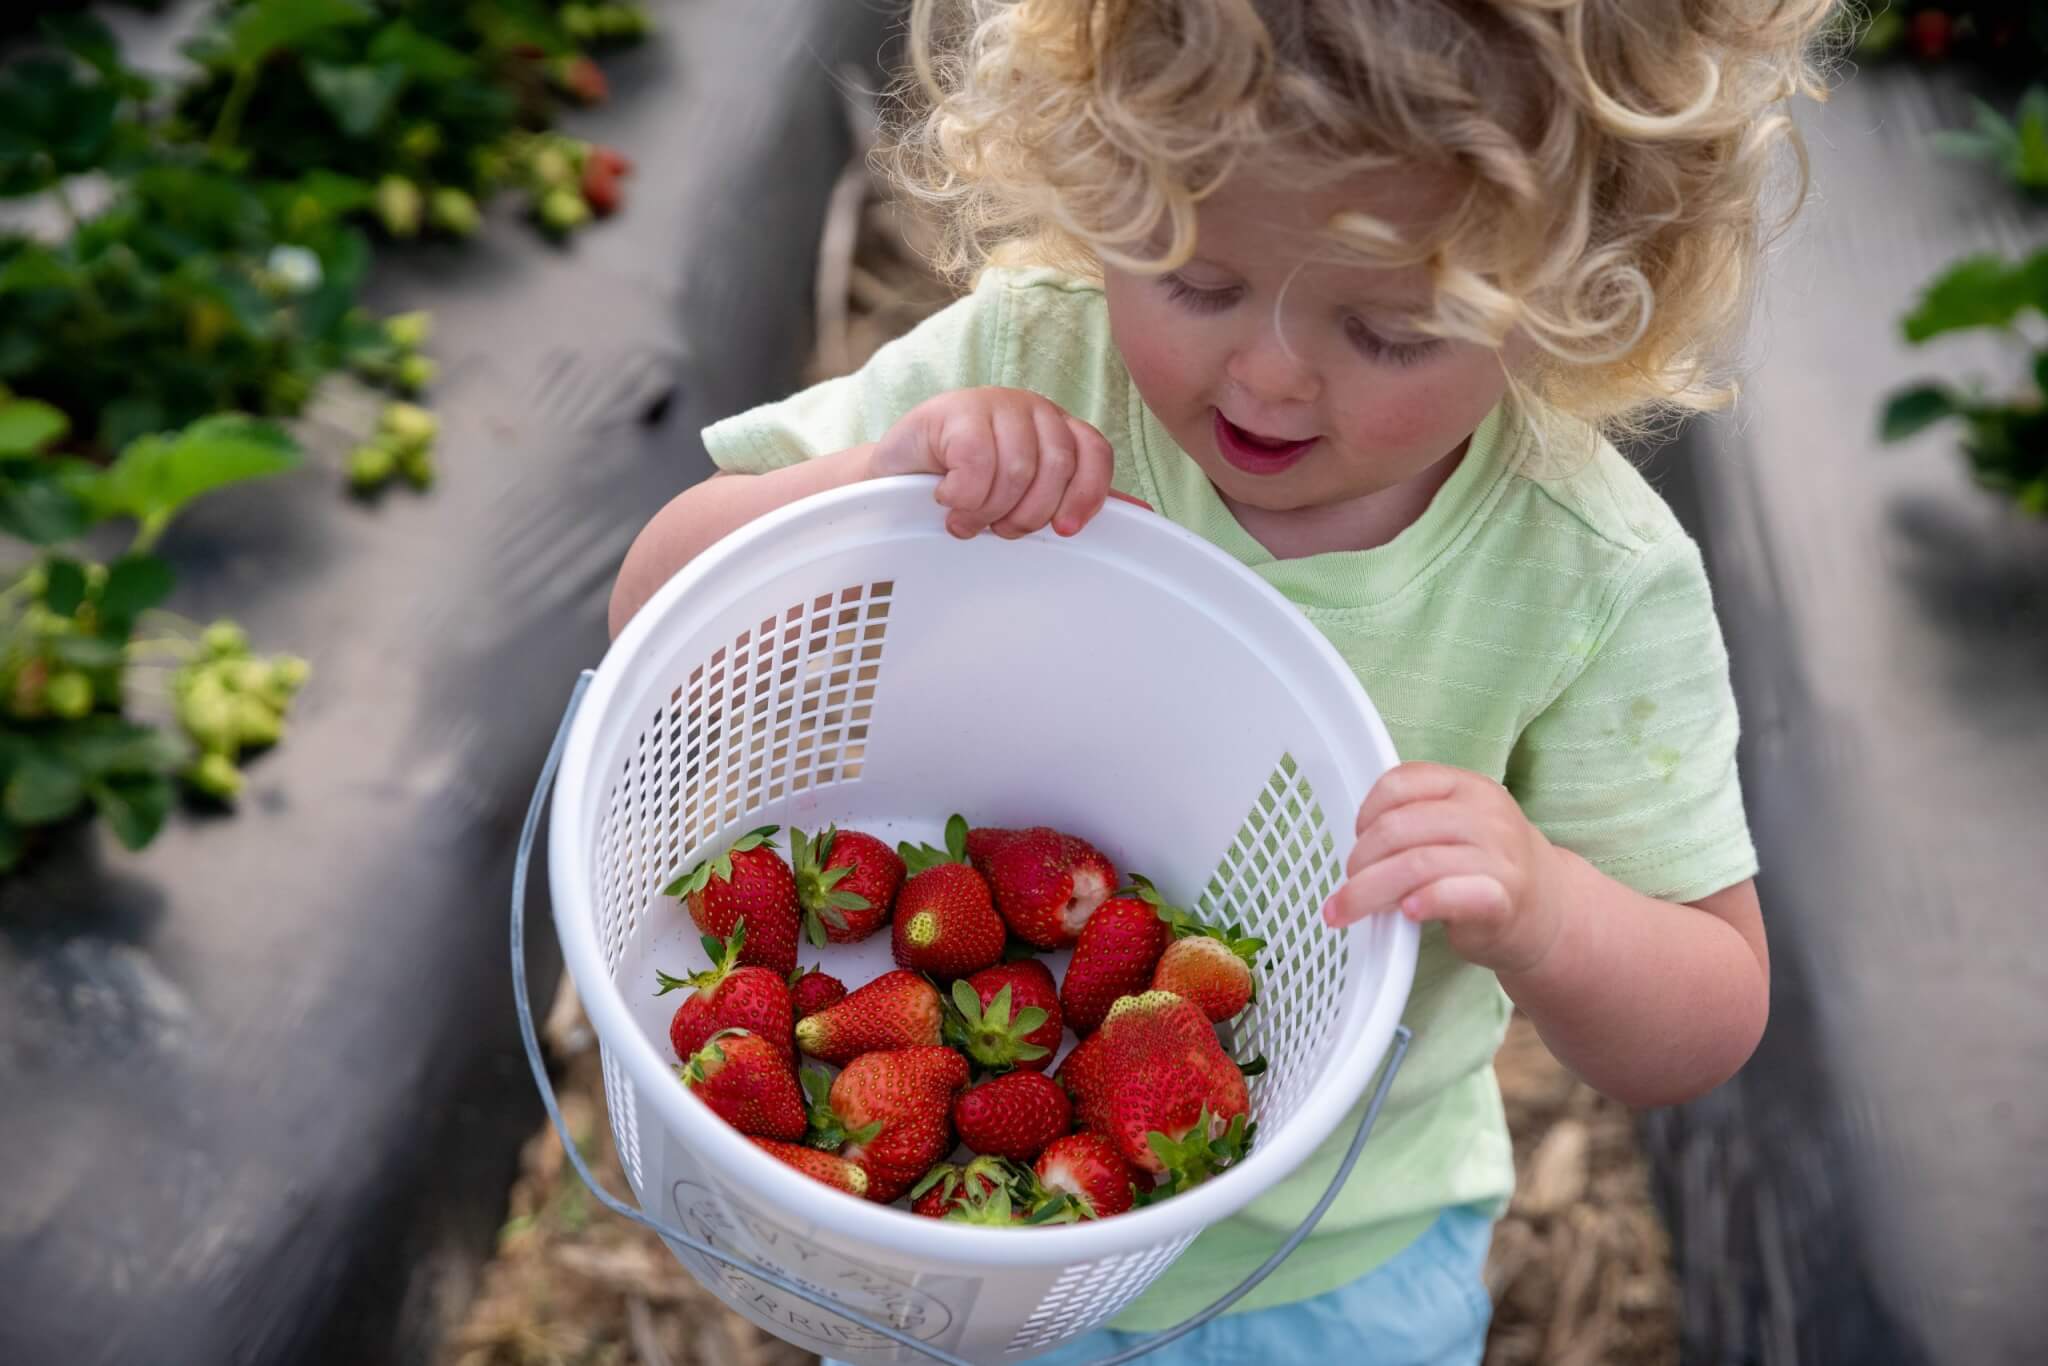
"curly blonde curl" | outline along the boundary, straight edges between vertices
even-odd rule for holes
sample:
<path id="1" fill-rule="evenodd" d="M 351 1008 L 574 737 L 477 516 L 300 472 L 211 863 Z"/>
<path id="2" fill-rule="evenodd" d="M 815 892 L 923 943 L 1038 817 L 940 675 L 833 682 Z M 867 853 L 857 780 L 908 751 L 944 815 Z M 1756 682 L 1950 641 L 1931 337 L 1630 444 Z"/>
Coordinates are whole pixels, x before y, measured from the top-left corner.
<path id="1" fill-rule="evenodd" d="M 1784 108 L 1793 96 L 1826 97 L 1820 34 L 1835 0 L 915 0 L 910 25 L 911 67 L 885 156 L 898 183 L 939 212 L 941 269 L 966 280 L 993 260 L 1032 259 L 1095 275 L 1101 268 L 1169 272 L 1194 252 L 1197 204 L 1242 165 L 1295 185 L 1336 185 L 1362 174 L 1432 170 L 1455 187 L 1449 211 L 1424 234 L 1404 234 L 1363 213 L 1339 214 L 1327 227 L 1334 245 L 1377 267 L 1426 266 L 1435 286 L 1431 331 L 1496 347 L 1519 329 L 1536 347 L 1526 386 L 1551 405 L 1617 433 L 1639 430 L 1660 414 L 1719 406 L 1733 395 L 1732 349 L 1748 310 L 1763 246 L 1805 196 L 1805 149 Z"/>

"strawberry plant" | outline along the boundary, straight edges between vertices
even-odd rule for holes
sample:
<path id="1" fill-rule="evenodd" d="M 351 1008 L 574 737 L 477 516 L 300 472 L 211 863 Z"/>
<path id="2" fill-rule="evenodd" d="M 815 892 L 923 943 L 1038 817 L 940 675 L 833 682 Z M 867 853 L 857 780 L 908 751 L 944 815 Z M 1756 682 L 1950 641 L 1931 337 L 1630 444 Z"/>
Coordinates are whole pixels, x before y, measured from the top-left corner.
<path id="1" fill-rule="evenodd" d="M 126 846 L 139 849 L 154 837 L 168 814 L 179 777 L 198 793 L 227 800 L 239 789 L 241 755 L 279 740 L 285 711 L 308 672 L 303 660 L 254 657 L 240 628 L 225 622 L 200 630 L 158 611 L 173 587 L 172 569 L 151 550 L 182 506 L 216 487 L 289 469 L 297 451 L 280 431 L 245 417 L 223 414 L 176 432 L 140 436 L 104 467 L 54 454 L 68 431 L 68 419 L 52 405 L 0 393 L 0 531 L 40 549 L 0 590 L 0 872 L 18 866 L 39 831 L 96 812 Z M 120 521 L 135 528 L 125 551 L 106 564 L 88 561 L 59 549 L 96 525 Z M 130 710 L 153 702 L 171 711 L 176 730 Z"/>
<path id="2" fill-rule="evenodd" d="M 1996 396 L 1976 387 L 1924 381 L 1891 394 L 1881 418 L 1880 433 L 1885 441 L 1900 441 L 1939 421 L 1958 420 L 1963 424 L 1962 448 L 1979 483 L 2013 497 L 2025 512 L 2048 517 L 2048 346 L 2022 329 L 2048 315 L 2048 248 L 2017 262 L 1986 255 L 1963 260 L 1933 281 L 1901 327 L 1906 341 L 1915 345 L 1959 331 L 1987 330 L 2004 337 L 2028 355 L 2031 387 L 2015 395 Z"/>
<path id="3" fill-rule="evenodd" d="M 2014 116 L 2009 119 L 1981 99 L 1973 100 L 1976 116 L 1973 128 L 1938 133 L 1933 140 L 1935 147 L 1953 156 L 1993 162 L 2014 185 L 2029 195 L 2048 194 L 2048 86 L 2034 85 L 2020 99 Z"/>

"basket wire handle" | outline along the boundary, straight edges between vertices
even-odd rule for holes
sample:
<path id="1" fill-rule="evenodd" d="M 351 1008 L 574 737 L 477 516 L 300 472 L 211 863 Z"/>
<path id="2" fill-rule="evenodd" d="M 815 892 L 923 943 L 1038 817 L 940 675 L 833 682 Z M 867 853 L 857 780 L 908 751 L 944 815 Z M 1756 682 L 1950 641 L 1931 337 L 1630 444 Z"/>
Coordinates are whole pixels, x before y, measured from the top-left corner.
<path id="1" fill-rule="evenodd" d="M 540 1051 L 527 982 L 525 944 L 526 891 L 535 837 L 571 728 L 593 676 L 588 670 L 579 676 L 547 756 L 523 823 L 514 867 L 510 921 L 512 983 L 523 1046 L 540 1094 L 569 1161 L 594 1198 L 607 1209 L 699 1254 L 742 1272 L 946 1366 L 977 1365 L 851 1308 L 776 1271 L 732 1255 L 611 1195 L 590 1169 L 568 1129 Z M 1221 1315 L 1274 1271 L 1310 1233 L 1335 1198 L 1355 1166 L 1412 1040 L 1412 1031 L 1399 1025 L 1376 1085 L 1348 1149 L 1325 1192 L 1305 1218 L 1271 1256 L 1234 1288 L 1189 1319 L 1128 1349 L 1096 1360 L 1088 1366 L 1119 1366 L 1169 1344 Z"/>

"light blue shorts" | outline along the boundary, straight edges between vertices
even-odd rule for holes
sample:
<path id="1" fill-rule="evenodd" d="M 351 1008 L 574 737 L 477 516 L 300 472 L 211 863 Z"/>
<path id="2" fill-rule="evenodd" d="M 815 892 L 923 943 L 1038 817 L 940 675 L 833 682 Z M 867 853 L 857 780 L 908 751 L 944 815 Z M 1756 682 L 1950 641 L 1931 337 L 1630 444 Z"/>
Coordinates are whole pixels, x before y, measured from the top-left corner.
<path id="1" fill-rule="evenodd" d="M 1222 1317 L 1134 1362 L 1133 1366 L 1332 1366 L 1474 1366 L 1482 1359 L 1492 1307 L 1482 1280 L 1494 1220 L 1485 1211 L 1455 1207 L 1446 1211 L 1413 1244 L 1362 1278 L 1316 1298 Z M 1104 1329 L 1072 1340 L 1045 1355 L 1029 1359 L 1032 1366 L 1078 1366 L 1129 1348 L 1152 1335 Z"/>

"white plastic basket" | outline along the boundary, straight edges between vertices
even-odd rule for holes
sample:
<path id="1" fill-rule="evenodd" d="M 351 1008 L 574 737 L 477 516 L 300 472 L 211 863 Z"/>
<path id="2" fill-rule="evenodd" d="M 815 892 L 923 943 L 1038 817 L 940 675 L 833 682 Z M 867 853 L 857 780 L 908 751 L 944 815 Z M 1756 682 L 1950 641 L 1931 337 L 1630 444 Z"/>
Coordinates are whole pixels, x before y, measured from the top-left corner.
<path id="1" fill-rule="evenodd" d="M 1395 915 L 1334 932 L 1316 914 L 1341 877 L 1356 808 L 1395 752 L 1351 670 L 1293 606 L 1251 572 L 1166 519 L 1113 501 L 1079 537 L 956 540 L 945 533 L 926 477 L 870 482 L 810 498 L 754 522 L 704 553 L 658 593 L 615 642 L 559 736 L 549 851 L 554 917 L 566 964 L 600 1040 L 613 1135 L 639 1204 L 688 1268 L 735 1310 L 786 1340 L 855 1363 L 1024 1360 L 1103 1322 L 1131 1301 L 1207 1226 L 1231 1215 L 1306 1159 L 1359 1100 L 1394 1042 L 1415 966 L 1416 929 Z M 1146 872 L 1168 896 L 1266 937 L 1258 1001 L 1233 1025 L 1235 1053 L 1270 1063 L 1250 1085 L 1258 1138 L 1248 1159 L 1192 1192 L 1108 1221 L 1016 1231 L 927 1220 L 840 1194 L 781 1165 L 721 1122 L 676 1081 L 665 1029 L 674 998 L 654 996 L 655 966 L 677 973 L 705 964 L 687 913 L 659 889 L 710 851 L 758 824 L 859 827 L 892 838 L 929 838 L 955 809 L 980 824 L 1050 824 L 1088 836 L 1122 869 Z M 889 967 L 887 934 L 815 956 L 854 986 Z M 519 945 L 524 848 L 513 926 L 521 1014 L 528 1012 Z"/>

